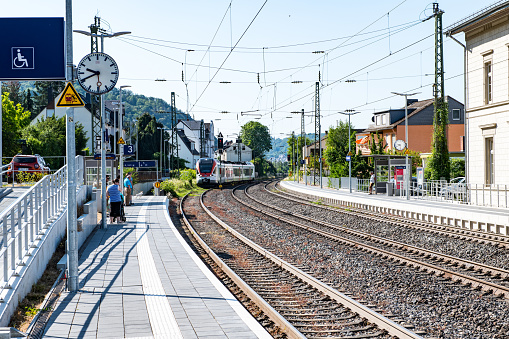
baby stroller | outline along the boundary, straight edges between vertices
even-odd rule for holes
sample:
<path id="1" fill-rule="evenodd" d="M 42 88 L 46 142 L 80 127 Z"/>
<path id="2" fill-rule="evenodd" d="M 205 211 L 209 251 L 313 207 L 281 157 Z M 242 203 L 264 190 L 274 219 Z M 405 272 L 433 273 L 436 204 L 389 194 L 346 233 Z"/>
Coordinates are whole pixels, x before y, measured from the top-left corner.
<path id="1" fill-rule="evenodd" d="M 120 218 L 121 222 L 126 222 L 125 210 L 124 209 L 124 196 L 121 192 L 120 197 L 121 195 L 120 215 Z"/>

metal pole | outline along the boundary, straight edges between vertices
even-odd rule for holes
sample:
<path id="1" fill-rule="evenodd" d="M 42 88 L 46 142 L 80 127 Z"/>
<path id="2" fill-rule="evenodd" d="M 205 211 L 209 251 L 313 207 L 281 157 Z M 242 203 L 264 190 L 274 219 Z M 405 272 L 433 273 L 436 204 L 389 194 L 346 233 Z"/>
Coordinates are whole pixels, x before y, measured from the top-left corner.
<path id="1" fill-rule="evenodd" d="M 351 154 L 351 139 L 350 120 L 351 114 L 348 114 L 348 132 L 349 130 L 348 136 L 349 154 L 350 158 L 349 165 L 349 193 L 352 193 L 351 182 Z"/>
<path id="2" fill-rule="evenodd" d="M 295 166 L 296 168 L 295 159 L 295 138 L 293 130 L 292 132 L 292 166 L 293 164 L 292 168 L 294 180 L 295 183 Z"/>
<path id="3" fill-rule="evenodd" d="M 118 121 L 117 117 L 119 113 L 119 109 L 117 107 L 117 112 L 115 113 L 114 111 L 114 116 L 113 135 L 113 146 L 112 153 L 116 155 L 117 153 L 117 138 L 116 136 L 118 131 L 117 126 L 117 121 Z M 112 174 L 114 174 L 113 172 Z"/>
<path id="4" fill-rule="evenodd" d="M 407 110 L 408 106 L 407 95 L 405 95 L 405 129 L 406 155 L 406 168 L 407 172 L 406 185 L 406 199 L 409 200 L 410 198 L 410 182 L 411 170 L 409 162 L 408 151 L 408 123 Z"/>
<path id="5" fill-rule="evenodd" d="M 119 145 L 119 159 L 120 165 L 119 163 L 120 171 L 120 180 L 119 184 L 122 189 L 122 193 L 124 191 L 123 188 L 123 183 L 124 179 L 123 172 L 123 166 L 124 148 L 124 144 L 120 144 L 122 145 Z M 119 90 L 120 98 L 120 107 L 119 105 L 120 111 L 119 122 L 121 139 L 125 141 L 125 135 L 123 127 L 123 118 L 122 87 L 124 86 L 120 86 Z"/>
<path id="6" fill-rule="evenodd" d="M 163 146 L 162 139 L 163 129 L 160 129 L 161 133 L 160 142 L 160 162 L 159 164 L 161 172 L 161 179 L 163 175 L 162 169 L 163 165 L 162 158 L 162 151 L 163 153 L 162 147 L 163 149 L 162 144 Z"/>
<path id="7" fill-rule="evenodd" d="M 78 255 L 77 232 L 76 186 L 76 166 L 75 159 L 76 155 L 75 142 L 75 133 L 74 108 L 68 107 L 66 111 L 67 161 L 67 196 L 68 200 L 67 205 L 67 243 L 68 249 L 67 266 L 69 270 L 68 286 L 70 291 L 75 291 L 79 289 L 78 276 Z M 73 53 L 72 30 L 72 0 L 66 0 L 66 61 L 67 65 L 66 70 L 66 82 L 73 82 Z"/>
<path id="8" fill-rule="evenodd" d="M 3 113 L 2 110 L 2 81 L 0 81 L 0 167 L 3 166 L 3 150 L 2 152 L 3 147 L 3 143 L 2 126 Z M 4 175 L 0 174 L 0 185 L 4 186 L 3 185 L 3 176 Z"/>
<path id="9" fill-rule="evenodd" d="M 104 95 L 100 95 L 101 107 L 101 132 L 102 136 L 101 149 L 101 185 L 102 201 L 101 199 L 102 207 L 102 228 L 107 229 L 107 220 L 106 216 L 107 210 L 106 187 L 106 147 L 105 132 L 106 128 L 105 121 L 105 108 Z M 101 52 L 104 53 L 104 37 L 105 36 L 101 35 Z"/>
<path id="10" fill-rule="evenodd" d="M 102 133 L 101 152 L 101 191 L 102 197 L 101 201 L 102 207 L 102 228 L 107 229 L 107 219 L 106 215 L 107 211 L 106 186 L 107 185 L 106 180 L 106 138 L 105 132 L 106 128 L 105 121 L 105 110 L 104 95 L 100 95 L 101 107 L 101 129 Z"/>

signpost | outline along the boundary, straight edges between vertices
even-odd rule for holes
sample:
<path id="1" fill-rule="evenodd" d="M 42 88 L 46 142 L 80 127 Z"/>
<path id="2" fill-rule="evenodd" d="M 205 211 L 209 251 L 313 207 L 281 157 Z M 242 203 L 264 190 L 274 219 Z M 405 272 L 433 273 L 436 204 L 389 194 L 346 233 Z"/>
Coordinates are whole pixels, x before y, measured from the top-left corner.
<path id="1" fill-rule="evenodd" d="M 124 167 L 139 168 L 145 168 L 156 167 L 156 161 L 154 160 L 152 161 L 124 161 Z"/>
<path id="2" fill-rule="evenodd" d="M 108 160 L 114 160 L 116 159 L 116 155 L 112 153 L 108 153 L 110 154 L 106 154 L 105 159 Z M 96 153 L 98 154 L 94 154 L 94 160 L 101 160 L 101 153 Z"/>
<path id="3" fill-rule="evenodd" d="M 66 64 L 65 56 L 64 31 L 64 18 L 59 18 L 0 18 L 0 31 L 10 33 L 3 35 L 0 41 L 0 80 L 66 80 L 65 66 Z"/>

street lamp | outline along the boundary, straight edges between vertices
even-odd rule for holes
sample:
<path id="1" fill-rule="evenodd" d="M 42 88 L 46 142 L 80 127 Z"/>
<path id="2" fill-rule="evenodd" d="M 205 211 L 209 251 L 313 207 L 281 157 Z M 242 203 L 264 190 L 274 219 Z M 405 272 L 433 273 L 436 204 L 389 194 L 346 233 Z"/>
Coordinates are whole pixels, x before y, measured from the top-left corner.
<path id="1" fill-rule="evenodd" d="M 187 54 L 188 52 L 192 52 L 195 50 L 191 49 L 189 49 L 185 51 L 185 56 L 184 69 L 182 72 L 182 81 L 184 82 L 186 90 L 187 101 L 186 108 L 186 113 L 189 118 L 189 99 L 188 86 L 188 82 L 186 81 L 187 73 Z"/>
<path id="2" fill-rule="evenodd" d="M 107 229 L 106 209 L 107 211 L 106 194 L 106 155 L 105 144 L 104 140 L 103 140 L 101 144 L 101 176 L 102 212 L 102 228 Z M 80 30 L 73 30 L 73 32 L 79 33 L 88 36 L 95 37 L 99 37 L 101 40 L 101 52 L 104 53 L 104 38 L 117 37 L 123 35 L 129 34 L 132 32 L 125 31 L 113 33 L 104 33 L 98 34 Z M 106 128 L 105 123 L 105 115 L 104 94 L 100 95 L 101 99 L 101 134 L 104 135 L 105 131 Z"/>
<path id="3" fill-rule="evenodd" d="M 349 116 L 348 117 L 348 145 L 349 151 L 348 155 L 349 169 L 349 193 L 352 193 L 351 180 L 351 154 L 352 156 L 351 149 L 351 128 L 350 119 L 351 115 L 355 115 L 361 112 L 355 112 L 352 110 L 345 110 L 345 112 L 338 112 L 338 113 Z"/>
<path id="4" fill-rule="evenodd" d="M 404 96 L 405 98 L 405 142 L 406 150 L 405 152 L 406 156 L 405 160 L 405 164 L 407 171 L 407 176 L 405 186 L 406 184 L 406 199 L 409 200 L 410 198 L 409 190 L 410 188 L 410 178 L 412 174 L 411 167 L 408 160 L 408 121 L 407 112 L 408 104 L 407 97 L 409 96 L 413 96 L 420 93 L 421 92 L 412 93 L 408 94 L 393 92 L 390 93 L 400 96 Z"/>
<path id="5" fill-rule="evenodd" d="M 163 164 L 162 160 L 163 150 L 163 135 L 165 128 L 163 127 L 157 127 L 157 129 L 161 131 L 160 146 L 160 165 L 159 165 L 161 169 L 161 179 L 163 175 Z"/>
<path id="6" fill-rule="evenodd" d="M 123 110 L 122 93 L 122 89 L 125 88 L 132 87 L 129 85 L 124 85 L 119 87 L 120 103 L 119 107 L 120 107 L 119 125 L 121 129 L 121 137 L 125 142 L 125 135 L 123 125 Z M 120 164 L 120 177 L 121 179 L 119 184 L 123 186 L 123 182 L 124 178 L 123 171 L 124 166 L 123 162 L 124 152 L 124 144 L 121 144 L 119 148 L 120 148 L 119 152 Z"/>

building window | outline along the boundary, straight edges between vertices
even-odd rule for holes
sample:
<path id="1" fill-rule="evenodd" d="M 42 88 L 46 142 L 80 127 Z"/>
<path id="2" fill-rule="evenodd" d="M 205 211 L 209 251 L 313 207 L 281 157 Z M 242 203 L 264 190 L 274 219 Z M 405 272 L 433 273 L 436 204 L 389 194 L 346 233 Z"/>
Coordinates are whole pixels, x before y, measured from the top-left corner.
<path id="1" fill-rule="evenodd" d="M 386 120 L 387 116 L 385 114 L 383 115 L 382 116 L 382 125 L 386 125 L 387 124 Z"/>
<path id="2" fill-rule="evenodd" d="M 492 90 L 493 86 L 492 81 L 492 65 L 491 60 L 490 62 L 486 62 L 484 65 L 484 88 L 485 100 L 485 104 L 488 104 L 492 102 L 492 94 L 493 96 Z"/>
<path id="3" fill-rule="evenodd" d="M 459 109 L 453 109 L 452 112 L 452 120 L 460 120 L 461 118 L 461 110 Z"/>
<path id="4" fill-rule="evenodd" d="M 485 138 L 485 183 L 486 185 L 490 185 L 494 184 L 494 150 L 493 137 L 489 137 Z"/>

